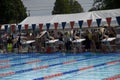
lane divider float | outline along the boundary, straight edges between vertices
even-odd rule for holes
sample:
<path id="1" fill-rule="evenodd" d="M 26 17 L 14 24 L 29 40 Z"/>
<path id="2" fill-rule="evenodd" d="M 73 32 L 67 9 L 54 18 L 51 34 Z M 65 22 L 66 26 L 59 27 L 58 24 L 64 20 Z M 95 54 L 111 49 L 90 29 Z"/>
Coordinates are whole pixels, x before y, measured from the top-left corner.
<path id="1" fill-rule="evenodd" d="M 13 67 L 23 65 L 27 64 L 31 64 L 40 62 L 47 61 L 60 58 L 64 58 L 66 56 L 57 56 L 59 57 L 47 58 L 49 59 L 38 60 L 34 60 L 26 62 L 16 64 L 6 65 L 4 66 L 0 66 L 0 69 L 3 69 Z M 5 61 L 0 61 L 3 62 L 11 62 L 8 60 L 3 60 Z M 25 57 L 25 59 L 26 59 L 26 58 Z M 15 60 L 15 59 L 14 58 L 14 60 Z M 17 58 L 17 60 L 18 60 L 18 59 Z"/>
<path id="2" fill-rule="evenodd" d="M 44 80 L 56 77 L 61 76 L 68 74 L 74 73 L 77 72 L 86 70 L 94 68 L 108 65 L 112 65 L 116 64 L 120 62 L 120 60 L 115 60 L 113 61 L 104 63 L 91 66 L 81 68 L 77 69 L 64 72 L 60 73 L 53 74 L 46 76 L 34 79 L 32 80 Z M 113 80 L 115 79 L 110 79 Z M 118 75 L 118 77 L 119 77 L 119 76 Z"/>
<path id="3" fill-rule="evenodd" d="M 41 60 L 35 60 L 27 62 L 26 62 L 15 64 L 10 65 L 0 66 L 0 69 L 3 69 L 13 67 L 22 65 L 27 64 L 31 64 L 39 62 L 51 60 L 59 58 L 63 58 L 67 56 L 59 56 L 57 57 L 52 58 Z M 30 56 L 26 56 L 28 57 L 21 58 L 17 58 L 9 60 L 1 60 L 0 63 L 3 63 L 12 61 L 24 59 L 31 58 Z M 35 58 L 39 57 L 41 56 L 38 56 Z M 98 57 L 103 57 L 101 56 L 100 56 Z M 68 62 L 67 61 L 67 63 L 68 63 Z M 65 64 L 65 63 L 64 62 L 64 64 Z"/>
<path id="4" fill-rule="evenodd" d="M 109 78 L 103 79 L 106 80 L 115 80 L 120 79 L 120 74 L 118 75 L 116 75 Z"/>
<path id="5" fill-rule="evenodd" d="M 64 62 L 54 64 L 42 66 L 34 67 L 36 68 L 31 68 L 23 70 L 16 71 L 12 72 L 2 73 L 1 72 L 0 77 L 4 77 L 9 76 L 14 74 L 18 74 L 30 71 L 36 70 L 43 69 L 51 67 L 60 65 L 69 64 L 75 62 L 86 60 L 89 60 L 90 59 L 102 57 L 102 56 L 97 57 L 99 56 L 96 57 L 88 58 L 76 60 L 72 60 Z M 7 66 L 5 67 L 9 67 L 11 66 Z M 11 75 L 11 73 L 12 73 L 12 74 Z"/>
<path id="6" fill-rule="evenodd" d="M 0 63 L 3 63 L 13 61 L 19 60 L 23 59 L 32 58 L 31 56 L 27 56 L 22 58 L 18 58 L 7 60 L 0 60 Z"/>
<path id="7" fill-rule="evenodd" d="M 27 57 L 20 58 L 16 58 L 8 60 L 0 60 L 0 63 L 3 63 L 13 61 L 24 59 L 31 58 L 37 58 L 42 56 L 25 56 Z M 64 57 L 62 56 L 58 56 L 56 57 L 56 56 L 52 58 Z M 48 58 L 48 60 L 49 60 L 49 59 Z"/>

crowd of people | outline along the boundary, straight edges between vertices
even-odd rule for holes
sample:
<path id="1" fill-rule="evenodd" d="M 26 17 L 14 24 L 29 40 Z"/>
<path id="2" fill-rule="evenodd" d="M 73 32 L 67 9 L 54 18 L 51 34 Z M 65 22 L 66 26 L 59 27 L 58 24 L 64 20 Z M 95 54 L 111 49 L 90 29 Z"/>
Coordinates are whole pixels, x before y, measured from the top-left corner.
<path id="1" fill-rule="evenodd" d="M 48 49 L 49 51 L 51 47 L 51 51 L 54 51 L 52 52 L 56 51 L 71 52 L 78 52 L 91 51 L 95 52 L 98 51 L 104 51 L 102 52 L 109 51 L 114 51 L 116 50 L 114 45 L 114 48 L 112 45 L 112 47 L 106 43 L 110 43 L 108 42 L 102 42 L 102 40 L 106 38 L 107 39 L 113 37 L 115 38 L 116 37 L 116 33 L 113 27 L 109 27 L 111 28 L 107 28 L 91 29 L 86 29 L 83 31 L 77 29 L 75 30 L 56 31 L 51 31 L 47 32 L 47 35 L 40 39 L 40 42 L 38 39 L 38 43 L 41 43 L 41 45 L 38 44 L 38 50 L 39 52 L 39 50 L 42 51 L 46 51 L 47 49 L 48 48 Z M 48 46 L 45 45 L 45 41 L 46 42 L 50 40 L 54 40 L 57 39 L 59 40 L 57 41 L 51 46 L 50 45 L 52 44 L 48 44 Z M 78 39 L 85 39 L 84 41 L 80 42 L 72 43 L 76 40 L 80 40 Z M 115 40 L 113 40 L 112 43 L 109 44 L 114 44 L 115 46 Z M 55 49 L 54 48 L 53 50 L 54 46 L 56 46 Z M 109 50 L 109 48 L 111 49 L 113 50 Z M 39 47 L 43 47 L 41 48 L 39 48 Z M 46 49 L 45 47 L 46 47 L 47 47 Z M 107 45 L 109 46 L 106 46 Z"/>
<path id="2" fill-rule="evenodd" d="M 116 33 L 113 27 L 104 28 L 103 27 L 96 29 L 88 29 L 88 28 L 84 30 L 75 29 L 73 30 L 60 30 L 54 31 L 56 30 L 45 31 L 44 35 L 42 32 L 36 33 L 27 33 L 24 35 L 21 34 L 23 33 L 13 32 L 12 34 L 4 33 L 0 38 L 0 50 L 3 52 L 12 52 L 21 51 L 23 50 L 23 46 L 22 42 L 24 41 L 31 40 L 35 40 L 35 42 L 28 44 L 29 46 L 26 47 L 28 47 L 28 51 L 29 53 L 30 49 L 29 47 L 30 45 L 30 47 L 34 46 L 34 48 L 33 50 L 37 52 L 54 52 L 58 51 L 67 52 L 73 52 L 78 53 L 76 52 L 93 51 L 93 52 L 100 51 L 106 51 L 107 49 L 107 48 L 111 47 L 112 51 L 114 51 L 116 50 L 115 47 L 108 46 L 110 47 L 106 47 L 106 42 L 103 43 L 102 40 L 106 38 L 106 39 L 110 37 L 116 37 Z M 55 40 L 55 39 L 59 40 L 52 46 L 49 46 L 52 44 L 46 44 L 47 41 L 51 40 Z M 78 42 L 74 43 L 72 42 L 79 39 L 86 39 L 81 42 Z M 114 42 L 113 40 L 111 44 L 115 44 L 115 40 Z M 53 51 L 53 47 L 55 48 Z M 110 51 L 110 50 L 108 48 L 108 51 Z"/>

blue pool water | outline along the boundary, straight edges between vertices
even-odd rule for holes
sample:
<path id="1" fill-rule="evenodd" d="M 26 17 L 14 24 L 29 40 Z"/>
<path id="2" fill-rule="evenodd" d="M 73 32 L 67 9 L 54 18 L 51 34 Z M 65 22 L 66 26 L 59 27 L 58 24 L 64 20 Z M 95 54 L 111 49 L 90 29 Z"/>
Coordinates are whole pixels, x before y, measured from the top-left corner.
<path id="1" fill-rule="evenodd" d="M 104 80 L 107 78 L 114 77 L 112 76 L 120 75 L 120 53 L 109 53 L 105 54 L 101 53 L 92 53 L 88 52 L 86 53 L 74 54 L 70 53 L 65 55 L 62 53 L 44 54 L 37 53 L 19 54 L 9 53 L 11 54 L 0 54 L 0 80 L 44 80 L 45 78 L 49 80 Z M 56 76 L 55 75 L 55 74 L 60 74 Z M 12 72 L 14 74 L 9 74 Z M 117 80 L 119 80 L 120 78 L 117 78 Z M 5 66 L 9 66 L 10 67 L 5 67 Z M 6 61 L 7 60 L 9 61 Z"/>

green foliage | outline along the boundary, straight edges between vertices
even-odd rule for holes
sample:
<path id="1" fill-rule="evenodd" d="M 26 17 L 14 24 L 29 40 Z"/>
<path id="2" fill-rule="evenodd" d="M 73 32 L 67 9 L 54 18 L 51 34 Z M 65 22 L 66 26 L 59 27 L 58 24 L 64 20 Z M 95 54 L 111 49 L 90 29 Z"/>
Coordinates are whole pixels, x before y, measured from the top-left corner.
<path id="1" fill-rule="evenodd" d="M 26 10 L 21 0 L 0 0 L 0 24 L 6 24 L 17 23 L 21 21 L 27 17 Z"/>
<path id="2" fill-rule="evenodd" d="M 120 0 L 94 0 L 93 6 L 94 7 L 89 10 L 89 11 L 100 10 L 114 9 L 120 8 Z"/>
<path id="3" fill-rule="evenodd" d="M 104 3 L 105 4 L 103 8 L 104 9 L 113 9 L 120 8 L 120 0 L 104 0 L 103 4 Z"/>
<path id="4" fill-rule="evenodd" d="M 69 0 L 72 2 L 71 5 L 71 12 L 74 13 L 83 12 L 83 8 L 82 7 L 78 2 L 78 1 Z"/>
<path id="5" fill-rule="evenodd" d="M 75 0 L 56 0 L 54 8 L 52 12 L 52 14 L 65 14 L 74 13 L 78 13 L 83 12 L 83 9 L 79 3 Z"/>

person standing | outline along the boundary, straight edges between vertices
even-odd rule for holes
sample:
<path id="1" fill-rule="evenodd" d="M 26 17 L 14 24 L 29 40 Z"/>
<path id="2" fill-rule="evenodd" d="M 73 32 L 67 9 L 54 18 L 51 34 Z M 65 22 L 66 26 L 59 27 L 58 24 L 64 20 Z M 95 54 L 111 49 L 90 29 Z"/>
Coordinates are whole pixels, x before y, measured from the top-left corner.
<path id="1" fill-rule="evenodd" d="M 9 37 L 8 35 L 7 42 L 7 52 L 12 52 L 13 50 L 13 44 L 12 39 L 12 35 L 10 35 Z"/>
<path id="2" fill-rule="evenodd" d="M 86 51 L 90 51 L 91 47 L 92 37 L 92 33 L 88 30 L 86 30 L 85 43 L 85 49 Z"/>

